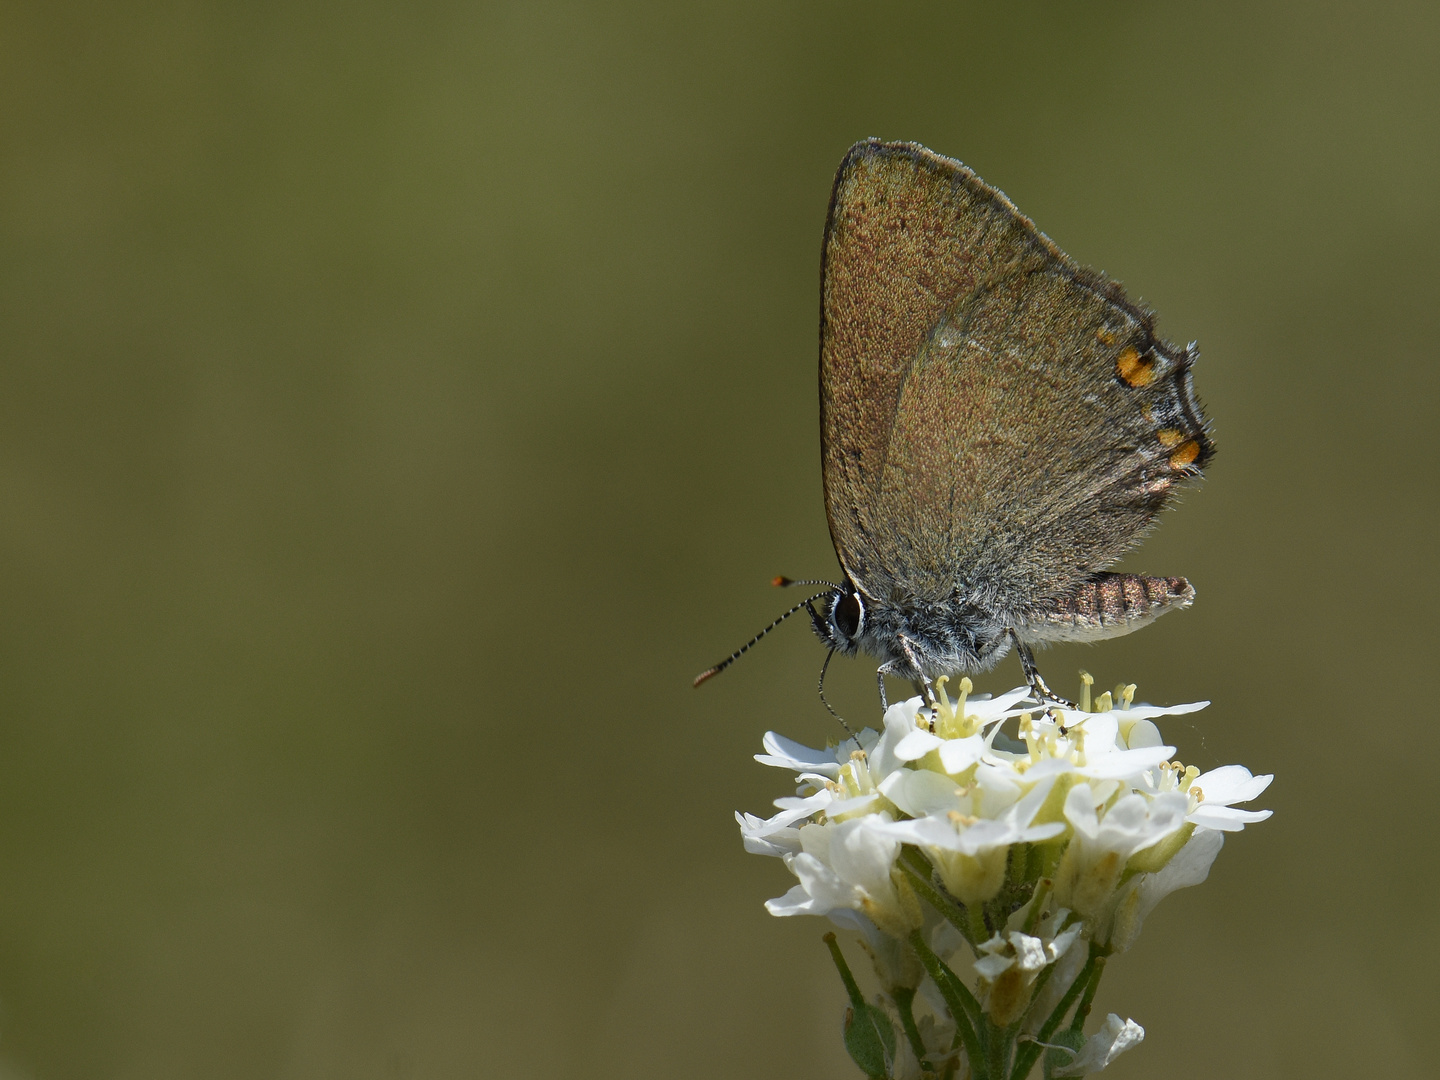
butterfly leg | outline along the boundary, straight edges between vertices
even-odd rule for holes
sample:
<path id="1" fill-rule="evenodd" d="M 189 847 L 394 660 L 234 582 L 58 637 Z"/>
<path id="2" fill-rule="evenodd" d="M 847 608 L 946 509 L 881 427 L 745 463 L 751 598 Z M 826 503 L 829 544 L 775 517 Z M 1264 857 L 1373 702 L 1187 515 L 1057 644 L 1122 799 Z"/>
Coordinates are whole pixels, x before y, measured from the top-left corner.
<path id="1" fill-rule="evenodd" d="M 877 681 L 879 694 L 882 710 L 882 714 L 888 710 L 888 702 L 885 685 L 884 677 L 893 666 L 894 660 L 881 665 L 877 670 Z"/>
<path id="2" fill-rule="evenodd" d="M 1031 650 L 1012 629 L 1010 633 L 1032 694 L 1041 705 L 1048 702 L 1069 710 L 1078 710 L 1078 705 L 1055 694 L 1047 685 L 1040 674 Z"/>
<path id="3" fill-rule="evenodd" d="M 937 704 L 933 690 L 928 681 L 924 679 L 922 670 L 916 658 L 911 642 L 903 635 L 898 635 L 898 640 L 905 652 L 911 668 L 917 674 L 911 681 L 916 685 L 922 699 L 928 700 L 929 704 L 933 707 Z"/>
<path id="4" fill-rule="evenodd" d="M 905 666 L 898 659 L 889 661 L 877 667 L 877 681 L 882 708 L 882 712 L 888 709 L 888 699 L 885 687 L 884 678 L 887 674 L 902 678 L 905 673 Z"/>

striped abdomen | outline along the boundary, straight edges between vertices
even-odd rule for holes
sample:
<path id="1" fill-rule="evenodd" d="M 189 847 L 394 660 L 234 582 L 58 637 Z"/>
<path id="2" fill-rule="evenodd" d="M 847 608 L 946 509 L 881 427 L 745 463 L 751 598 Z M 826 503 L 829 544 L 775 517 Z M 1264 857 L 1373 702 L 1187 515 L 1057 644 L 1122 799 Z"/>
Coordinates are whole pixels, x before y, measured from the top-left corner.
<path id="1" fill-rule="evenodd" d="M 1018 632 L 1022 640 L 1035 641 L 1077 640 L 1090 641 L 1127 634 L 1147 624 L 1167 611 L 1187 607 L 1194 600 L 1194 589 L 1184 577 L 1157 578 L 1133 574 L 1101 573 L 1083 582 L 1072 593 L 1044 605 Z"/>

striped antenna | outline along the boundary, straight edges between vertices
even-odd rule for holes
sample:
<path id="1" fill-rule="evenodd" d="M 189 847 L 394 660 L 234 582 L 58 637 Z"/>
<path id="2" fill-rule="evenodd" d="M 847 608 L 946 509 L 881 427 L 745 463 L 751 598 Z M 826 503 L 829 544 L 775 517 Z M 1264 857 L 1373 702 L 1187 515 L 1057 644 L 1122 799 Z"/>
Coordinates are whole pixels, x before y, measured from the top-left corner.
<path id="1" fill-rule="evenodd" d="M 698 688 L 702 684 L 717 675 L 731 665 L 778 625 L 797 612 L 805 608 L 816 600 L 825 596 L 835 588 L 831 586 L 826 592 L 818 593 L 797 604 L 770 623 L 749 641 L 725 660 L 700 673 L 693 681 L 693 686 Z M 803 582 L 791 582 L 787 579 L 776 578 L 774 583 L 778 585 L 783 581 L 787 584 L 799 584 Z M 821 582 L 815 582 L 811 584 L 829 584 Z"/>

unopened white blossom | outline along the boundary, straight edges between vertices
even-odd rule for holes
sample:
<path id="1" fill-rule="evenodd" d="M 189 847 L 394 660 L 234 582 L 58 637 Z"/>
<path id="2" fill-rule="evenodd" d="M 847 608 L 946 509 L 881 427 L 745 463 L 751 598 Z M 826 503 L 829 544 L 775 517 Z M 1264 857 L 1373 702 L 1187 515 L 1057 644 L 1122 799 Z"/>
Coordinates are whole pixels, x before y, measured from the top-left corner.
<path id="1" fill-rule="evenodd" d="M 864 914 L 882 930 L 900 939 L 923 922 L 920 906 L 902 877 L 898 881 L 893 873 L 899 842 L 884 833 L 882 826 L 889 821 L 887 813 L 849 819 L 831 826 L 811 824 L 799 829 L 800 853 L 785 856 L 786 866 L 796 875 L 800 882 L 782 897 L 766 902 L 772 915 L 816 914 L 825 915 L 838 908 L 853 909 Z"/>
<path id="2" fill-rule="evenodd" d="M 1068 953 L 1080 937 L 1083 925 L 1078 921 L 1070 922 L 1068 910 L 1061 908 L 1045 920 L 1032 935 L 1013 928 L 1004 935 L 997 934 L 977 947 L 979 955 L 972 966 L 979 977 L 986 1011 L 997 1026 L 1007 1026 L 1022 1015 L 1030 1001 L 1030 990 L 1042 971 Z"/>
<path id="3" fill-rule="evenodd" d="M 1133 791 L 1121 794 L 1114 780 L 1093 785 L 1083 782 L 1072 787 L 1065 801 L 1064 814 L 1073 831 L 1055 880 L 1055 899 L 1093 922 L 1101 917 L 1118 886 L 1130 857 L 1167 839 L 1185 826 L 1186 800 L 1179 792 L 1166 792 L 1152 798 Z"/>
<path id="4" fill-rule="evenodd" d="M 1133 1020 L 1122 1020 L 1118 1015 L 1111 1013 L 1098 1031 L 1087 1039 L 1083 1047 L 1072 1062 L 1052 1070 L 1054 1076 L 1078 1076 L 1099 1072 L 1125 1051 L 1139 1044 L 1144 1038 L 1144 1029 Z"/>

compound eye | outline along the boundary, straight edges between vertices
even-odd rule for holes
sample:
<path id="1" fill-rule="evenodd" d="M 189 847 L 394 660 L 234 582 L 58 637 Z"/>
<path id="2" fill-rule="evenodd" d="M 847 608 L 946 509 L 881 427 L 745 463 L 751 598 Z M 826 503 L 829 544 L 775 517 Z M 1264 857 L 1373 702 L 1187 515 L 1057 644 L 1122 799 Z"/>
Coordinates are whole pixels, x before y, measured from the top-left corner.
<path id="1" fill-rule="evenodd" d="M 833 606 L 831 616 L 834 626 L 849 640 L 857 636 L 863 623 L 863 607 L 858 595 L 854 593 L 844 593 L 839 596 Z"/>

